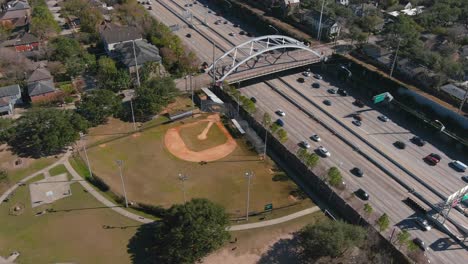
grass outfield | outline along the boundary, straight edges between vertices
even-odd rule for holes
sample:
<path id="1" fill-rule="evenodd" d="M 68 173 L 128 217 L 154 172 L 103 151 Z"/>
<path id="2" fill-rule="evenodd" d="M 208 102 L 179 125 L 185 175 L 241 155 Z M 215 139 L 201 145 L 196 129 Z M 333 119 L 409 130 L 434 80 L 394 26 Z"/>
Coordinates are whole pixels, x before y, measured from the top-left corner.
<path id="1" fill-rule="evenodd" d="M 13 251 L 17 251 L 21 254 L 15 263 L 55 263 L 59 262 L 80 263 L 131 263 L 130 257 L 127 253 L 127 245 L 129 240 L 135 232 L 138 223 L 119 215 L 110 209 L 104 207 L 89 194 L 83 191 L 82 187 L 77 183 L 73 183 L 71 187 L 73 195 L 57 201 L 51 205 L 46 205 L 32 209 L 30 203 L 29 187 L 21 187 L 15 191 L 15 196 L 8 202 L 0 205 L 0 255 L 6 257 Z M 9 216 L 9 208 L 18 202 L 22 203 L 27 207 L 21 216 Z M 54 208 L 57 212 L 35 217 L 35 213 L 47 208 Z M 103 225 L 113 226 L 120 228 L 104 229 Z M 127 225 L 126 229 L 120 229 Z M 34 181 L 40 179 L 35 177 Z"/>
<path id="2" fill-rule="evenodd" d="M 204 165 L 180 160 L 169 153 L 164 146 L 163 137 L 167 129 L 181 125 L 181 121 L 171 124 L 154 127 L 136 135 L 127 136 L 101 145 L 88 148 L 88 155 L 94 173 L 108 183 L 112 190 L 122 193 L 121 183 L 116 160 L 124 160 L 123 171 L 127 195 L 130 201 L 147 203 L 168 207 L 175 203 L 183 203 L 182 183 L 178 178 L 179 173 L 187 175 L 188 179 L 185 183 L 187 199 L 202 197 L 207 198 L 224 206 L 232 216 L 245 216 L 247 182 L 244 176 L 247 171 L 253 171 L 255 175 L 251 182 L 251 200 L 250 211 L 262 212 L 266 204 L 273 203 L 273 207 L 277 208 L 290 205 L 296 202 L 288 194 L 297 187 L 292 181 L 275 182 L 271 180 L 274 173 L 272 170 L 273 164 L 259 160 L 258 155 L 254 152 L 241 140 L 237 140 L 238 146 L 228 157 Z M 184 123 L 205 118 L 201 117 L 197 119 L 185 119 Z"/>
<path id="3" fill-rule="evenodd" d="M 222 130 L 218 127 L 216 123 L 212 123 L 212 124 L 207 134 L 207 139 L 203 140 L 198 139 L 197 136 L 201 134 L 208 125 L 210 123 L 207 121 L 205 122 L 201 122 L 192 126 L 188 127 L 184 127 L 179 130 L 179 134 L 189 149 L 195 151 L 201 151 L 207 149 L 212 148 L 225 143 L 227 139 Z"/>

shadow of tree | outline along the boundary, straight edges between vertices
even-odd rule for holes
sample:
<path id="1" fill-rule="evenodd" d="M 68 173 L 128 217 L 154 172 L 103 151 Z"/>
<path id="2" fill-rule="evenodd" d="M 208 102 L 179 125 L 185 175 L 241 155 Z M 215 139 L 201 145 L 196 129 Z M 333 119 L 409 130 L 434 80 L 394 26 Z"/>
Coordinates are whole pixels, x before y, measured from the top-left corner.
<path id="1" fill-rule="evenodd" d="M 129 241 L 127 245 L 127 252 L 131 255 L 132 263 L 145 264 L 156 263 L 155 256 L 151 249 L 155 242 L 155 237 L 154 235 L 158 227 L 158 223 L 151 223 L 149 224 L 141 225 L 137 230 L 135 234 Z"/>
<path id="2" fill-rule="evenodd" d="M 293 238 L 289 239 L 281 239 L 273 245 L 270 248 L 267 252 L 262 255 L 260 259 L 257 263 L 260 264 L 284 264 L 305 263 L 303 259 L 301 258 L 300 253 L 299 244 L 297 234 L 294 234 Z"/>

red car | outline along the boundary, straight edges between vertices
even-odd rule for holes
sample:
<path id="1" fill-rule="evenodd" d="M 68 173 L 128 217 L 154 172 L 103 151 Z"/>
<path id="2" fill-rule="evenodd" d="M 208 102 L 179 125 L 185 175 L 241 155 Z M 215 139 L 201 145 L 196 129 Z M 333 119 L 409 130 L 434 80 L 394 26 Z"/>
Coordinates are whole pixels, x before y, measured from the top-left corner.
<path id="1" fill-rule="evenodd" d="M 424 158 L 425 161 L 431 165 L 435 165 L 440 162 L 441 158 L 440 155 L 433 153 L 432 153 L 428 155 Z"/>

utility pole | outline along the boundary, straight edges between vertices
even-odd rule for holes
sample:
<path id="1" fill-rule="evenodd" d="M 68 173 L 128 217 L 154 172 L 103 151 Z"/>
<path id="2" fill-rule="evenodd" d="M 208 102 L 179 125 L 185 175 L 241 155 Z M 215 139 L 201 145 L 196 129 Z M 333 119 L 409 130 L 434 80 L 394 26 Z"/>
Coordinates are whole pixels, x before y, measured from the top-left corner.
<path id="1" fill-rule="evenodd" d="M 253 172 L 247 172 L 246 171 L 245 176 L 248 180 L 247 183 L 247 196 L 246 213 L 246 221 L 248 221 L 249 214 L 250 196 L 250 187 L 251 179 L 254 175 Z"/>
<path id="2" fill-rule="evenodd" d="M 128 209 L 128 202 L 125 186 L 123 178 L 122 168 L 123 164 L 123 161 L 121 160 L 116 160 L 116 162 L 119 168 L 120 175 L 121 181 L 123 188 L 124 195 L 125 201 L 125 205 Z"/>
<path id="3" fill-rule="evenodd" d="M 185 181 L 188 180 L 188 176 L 184 175 L 180 173 L 178 174 L 178 178 L 182 183 L 182 188 L 184 201 L 184 205 L 186 202 L 186 194 L 185 185 Z"/>
<path id="4" fill-rule="evenodd" d="M 137 129 L 135 121 L 135 119 L 133 105 L 132 100 L 133 102 L 133 98 L 132 97 L 130 100 L 131 111 L 132 113 L 132 118 L 134 131 L 138 130 Z M 133 97 L 133 95 L 131 96 Z"/>
<path id="5" fill-rule="evenodd" d="M 396 62 L 398 54 L 399 48 L 400 48 L 401 38 L 399 38 L 398 41 L 397 47 L 394 58 L 391 69 L 390 73 L 390 77 L 392 77 L 392 76 Z"/>
<path id="6" fill-rule="evenodd" d="M 84 141 L 85 137 L 85 136 L 81 131 L 80 133 L 80 137 L 83 143 L 83 147 L 85 155 L 86 163 L 87 163 L 88 171 L 91 179 L 92 178 L 93 178 L 92 170 L 91 169 L 90 164 L 87 153 L 86 144 Z"/>
<path id="7" fill-rule="evenodd" d="M 213 62 L 212 61 L 213 68 L 212 66 L 213 74 L 213 88 L 216 84 L 216 78 L 215 74 L 216 76 L 215 60 L 215 45 L 214 40 L 212 41 L 213 47 L 213 54 L 212 58 Z"/>
<path id="8" fill-rule="evenodd" d="M 135 41 L 134 40 L 132 41 L 134 58 L 136 71 L 137 81 L 137 85 L 139 88 L 141 84 L 140 82 L 139 71 L 138 67 L 138 63 L 136 55 L 135 45 Z M 134 114 L 133 105 L 132 100 L 133 102 L 133 93 L 130 99 L 130 102 L 132 117 L 134 131 L 136 131 L 137 130 L 135 122 L 135 118 Z"/>
<path id="9" fill-rule="evenodd" d="M 237 98 L 237 113 L 239 117 L 240 105 L 240 90 L 239 92 L 240 86 L 240 82 L 238 82 Z"/>
<path id="10" fill-rule="evenodd" d="M 323 12 L 325 1 L 326 0 L 323 0 L 322 3 L 320 15 L 319 22 L 318 30 L 317 35 L 317 40 L 320 41 L 321 33 L 321 26 L 322 22 Z"/>
<path id="11" fill-rule="evenodd" d="M 190 84 L 191 94 L 192 100 L 191 105 L 192 103 L 192 110 L 194 107 L 194 100 L 193 102 L 194 98 L 193 86 L 192 81 L 192 74 L 190 74 Z"/>

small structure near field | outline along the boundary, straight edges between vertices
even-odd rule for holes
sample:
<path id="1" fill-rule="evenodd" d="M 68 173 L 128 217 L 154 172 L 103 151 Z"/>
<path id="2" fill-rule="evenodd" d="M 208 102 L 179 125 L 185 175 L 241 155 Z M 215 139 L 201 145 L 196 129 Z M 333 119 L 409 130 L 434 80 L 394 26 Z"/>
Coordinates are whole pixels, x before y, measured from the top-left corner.
<path id="1" fill-rule="evenodd" d="M 42 180 L 29 184 L 31 199 L 31 204 L 33 208 L 45 204 L 49 204 L 53 202 L 62 198 L 67 197 L 72 195 L 70 187 L 70 183 L 66 173 L 55 176 L 46 178 Z"/>

